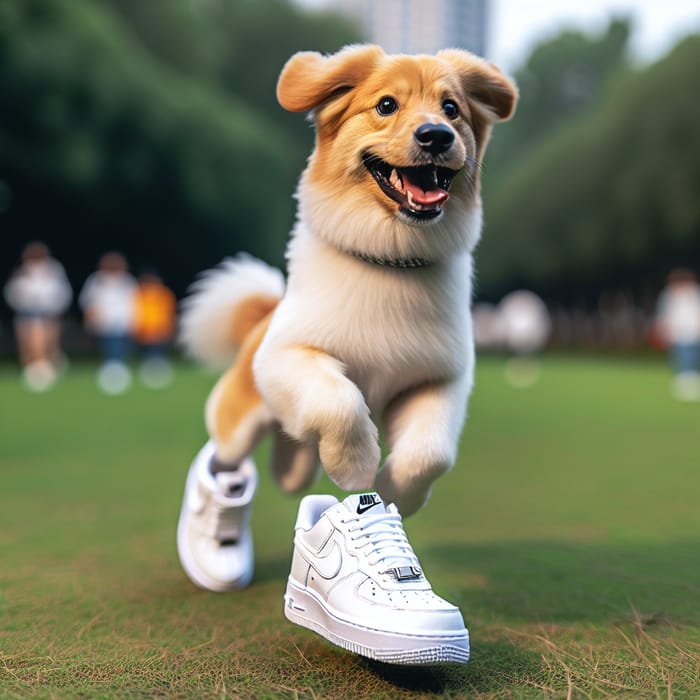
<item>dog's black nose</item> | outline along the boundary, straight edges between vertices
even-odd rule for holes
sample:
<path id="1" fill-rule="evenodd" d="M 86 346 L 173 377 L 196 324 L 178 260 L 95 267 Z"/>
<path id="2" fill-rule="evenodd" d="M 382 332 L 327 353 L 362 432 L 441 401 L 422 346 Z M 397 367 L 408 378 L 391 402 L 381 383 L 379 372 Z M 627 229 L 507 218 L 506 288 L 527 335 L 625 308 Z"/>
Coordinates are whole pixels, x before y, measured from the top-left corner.
<path id="1" fill-rule="evenodd" d="M 442 124 L 424 123 L 417 128 L 414 133 L 414 137 L 421 148 L 426 151 L 434 155 L 447 151 L 451 146 L 455 139 L 455 135 L 453 131 L 449 126 Z"/>

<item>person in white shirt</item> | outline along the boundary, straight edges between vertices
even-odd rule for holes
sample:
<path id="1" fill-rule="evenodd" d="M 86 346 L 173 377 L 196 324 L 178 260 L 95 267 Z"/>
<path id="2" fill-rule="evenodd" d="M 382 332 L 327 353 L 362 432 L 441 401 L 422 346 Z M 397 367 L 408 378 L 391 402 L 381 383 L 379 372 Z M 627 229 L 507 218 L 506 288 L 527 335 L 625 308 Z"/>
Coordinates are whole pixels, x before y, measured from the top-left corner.
<path id="1" fill-rule="evenodd" d="M 684 268 L 676 268 L 669 274 L 666 287 L 662 290 L 657 303 L 657 327 L 659 334 L 669 348 L 670 361 L 675 374 L 674 389 L 679 398 L 689 400 L 700 400 L 700 286 L 694 271 Z"/>
<path id="2" fill-rule="evenodd" d="M 134 277 L 129 273 L 127 260 L 121 253 L 110 252 L 103 255 L 98 262 L 98 269 L 87 278 L 79 297 L 79 304 L 83 311 L 86 328 L 96 336 L 102 354 L 103 362 L 98 373 L 98 384 L 107 394 L 118 394 L 128 389 L 131 379 L 127 363 L 132 350 L 131 332 L 134 324 L 136 285 Z"/>
<path id="3" fill-rule="evenodd" d="M 72 290 L 62 265 L 50 256 L 49 248 L 42 242 L 34 242 L 27 245 L 22 252 L 22 262 L 4 287 L 4 297 L 15 314 L 14 327 L 24 379 L 28 388 L 34 391 L 45 391 L 53 385 L 61 368 L 67 363 L 60 346 L 62 324 L 61 317 L 72 301 Z"/>
<path id="4" fill-rule="evenodd" d="M 505 375 L 510 384 L 519 388 L 527 388 L 537 381 L 540 371 L 537 355 L 546 345 L 550 336 L 551 320 L 547 307 L 540 297 L 530 290 L 521 289 L 510 292 L 502 299 L 498 307 L 498 321 L 504 345 L 511 355 L 505 366 Z"/>

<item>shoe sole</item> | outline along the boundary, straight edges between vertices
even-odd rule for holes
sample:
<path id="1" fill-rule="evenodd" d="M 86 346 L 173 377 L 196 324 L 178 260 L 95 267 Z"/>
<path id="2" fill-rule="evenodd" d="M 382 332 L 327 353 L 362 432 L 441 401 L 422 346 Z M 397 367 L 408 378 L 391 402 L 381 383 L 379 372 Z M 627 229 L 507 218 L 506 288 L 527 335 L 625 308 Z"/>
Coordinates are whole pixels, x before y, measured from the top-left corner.
<path id="1" fill-rule="evenodd" d="M 469 635 L 467 630 L 457 634 L 431 635 L 407 635 L 359 626 L 342 619 L 333 613 L 311 592 L 302 588 L 289 578 L 286 590 L 284 612 L 287 620 L 316 632 L 335 645 L 363 656 L 387 663 L 403 665 L 432 665 L 451 662 L 467 663 L 469 659 Z"/>

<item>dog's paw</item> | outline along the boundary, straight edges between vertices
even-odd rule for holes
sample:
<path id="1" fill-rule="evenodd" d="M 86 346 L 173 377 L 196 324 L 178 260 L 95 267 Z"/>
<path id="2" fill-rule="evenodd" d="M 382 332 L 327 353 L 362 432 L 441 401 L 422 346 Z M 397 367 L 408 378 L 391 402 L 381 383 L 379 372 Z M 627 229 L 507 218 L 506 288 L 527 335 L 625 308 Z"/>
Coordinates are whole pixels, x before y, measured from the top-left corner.
<path id="1" fill-rule="evenodd" d="M 370 419 L 368 414 L 340 434 L 330 433 L 322 434 L 319 443 L 319 454 L 324 468 L 330 479 L 341 488 L 348 491 L 368 490 L 374 482 L 380 459 L 377 429 Z"/>
<path id="2" fill-rule="evenodd" d="M 410 516 L 419 510 L 427 501 L 431 493 L 433 481 L 449 469 L 446 461 L 433 462 L 428 464 L 423 464 L 417 469 L 415 464 L 396 462 L 395 455 L 391 455 L 376 477 L 374 488 L 379 494 L 385 503 L 394 503 L 403 517 Z"/>

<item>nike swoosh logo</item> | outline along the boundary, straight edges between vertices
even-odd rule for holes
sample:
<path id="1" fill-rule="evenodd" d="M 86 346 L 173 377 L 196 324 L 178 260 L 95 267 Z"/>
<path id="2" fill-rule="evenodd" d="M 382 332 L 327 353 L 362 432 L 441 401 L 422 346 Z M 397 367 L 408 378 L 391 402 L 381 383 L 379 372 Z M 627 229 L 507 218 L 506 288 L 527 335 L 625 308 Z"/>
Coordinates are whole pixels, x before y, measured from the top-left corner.
<path id="1" fill-rule="evenodd" d="M 327 580 L 335 578 L 340 571 L 342 564 L 342 554 L 339 546 L 337 542 L 333 541 L 329 551 L 323 554 L 315 552 L 308 547 L 299 537 L 296 543 L 297 550 L 304 560 L 317 572 L 319 576 Z"/>
<path id="2" fill-rule="evenodd" d="M 363 513 L 379 504 L 379 501 L 364 506 L 362 505 L 358 505 L 356 510 L 357 514 L 363 514 Z"/>

